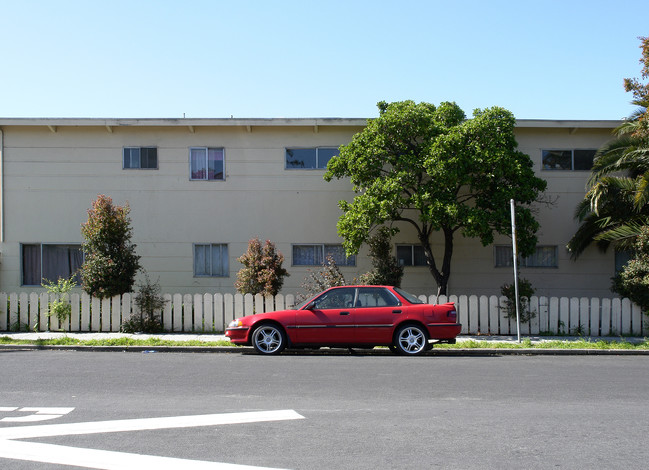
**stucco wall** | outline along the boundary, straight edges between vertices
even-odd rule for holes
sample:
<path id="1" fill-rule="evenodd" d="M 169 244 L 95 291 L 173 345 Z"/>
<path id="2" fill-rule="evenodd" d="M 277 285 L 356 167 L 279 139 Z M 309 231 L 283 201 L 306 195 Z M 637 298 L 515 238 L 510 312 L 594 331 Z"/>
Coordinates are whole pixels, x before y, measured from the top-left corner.
<path id="1" fill-rule="evenodd" d="M 184 293 L 210 291 L 231 292 L 240 265 L 234 260 L 245 251 L 249 238 L 271 239 L 284 254 L 291 277 L 286 279 L 284 293 L 298 293 L 308 268 L 292 266 L 291 248 L 294 243 L 341 243 L 334 226 L 340 213 L 336 201 L 353 197 L 348 180 L 324 182 L 322 170 L 285 170 L 283 150 L 287 147 L 337 146 L 349 142 L 353 134 L 362 128 L 358 125 L 283 125 L 183 126 L 174 124 L 157 126 L 140 125 L 107 127 L 88 125 L 61 125 L 52 130 L 45 125 L 4 125 L 4 236 L 0 277 L 0 291 L 34 290 L 20 287 L 20 243 L 81 243 L 80 225 L 87 219 L 86 211 L 98 194 L 110 195 L 117 204 L 130 203 L 134 239 L 144 267 L 167 291 Z M 578 226 L 572 218 L 575 206 L 583 196 L 588 172 L 540 170 L 542 148 L 597 148 L 610 138 L 610 127 L 572 129 L 561 125 L 553 127 L 519 127 L 516 131 L 520 149 L 532 157 L 538 175 L 548 180 L 548 196 L 556 201 L 554 207 L 539 207 L 539 244 L 559 246 L 559 268 L 523 268 L 522 276 L 530 279 L 541 295 L 607 296 L 614 265 L 613 253 L 602 254 L 591 248 L 576 262 L 570 261 L 565 245 Z M 457 235 L 449 293 L 497 294 L 501 285 L 513 278 L 509 268 L 494 268 L 494 249 Z M 230 277 L 199 278 L 193 276 L 193 243 L 228 243 L 230 263 Z M 189 181 L 189 148 L 195 146 L 224 147 L 226 181 Z M 157 170 L 122 170 L 122 148 L 126 146 L 157 146 L 159 166 Z M 407 267 L 403 286 L 416 293 L 433 293 L 434 281 L 426 267 Z M 371 268 L 364 251 L 357 258 L 357 266 L 341 268 L 349 280 Z M 394 239 L 396 243 L 416 243 L 415 235 L 406 229 Z M 508 237 L 499 237 L 496 243 L 509 244 Z M 433 245 L 441 257 L 441 239 Z"/>

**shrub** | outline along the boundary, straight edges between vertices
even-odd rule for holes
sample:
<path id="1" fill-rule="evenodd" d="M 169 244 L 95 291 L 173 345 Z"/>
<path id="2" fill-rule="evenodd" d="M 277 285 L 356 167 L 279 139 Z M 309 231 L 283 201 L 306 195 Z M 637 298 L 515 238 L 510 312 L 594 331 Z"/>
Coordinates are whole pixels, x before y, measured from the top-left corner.
<path id="1" fill-rule="evenodd" d="M 278 294 L 284 282 L 284 277 L 289 276 L 287 270 L 282 267 L 284 256 L 276 249 L 274 244 L 269 240 L 266 241 L 263 247 L 259 238 L 254 238 L 249 241 L 247 252 L 236 260 L 245 266 L 237 273 L 237 280 L 234 287 L 241 293 L 259 294 L 274 296 Z"/>
<path id="2" fill-rule="evenodd" d="M 132 229 L 128 215 L 130 211 L 128 204 L 121 206 L 114 206 L 111 198 L 100 194 L 92 204 L 92 208 L 88 210 L 88 221 L 82 225 L 81 231 L 85 240 L 82 245 L 84 253 L 84 262 L 81 268 L 82 282 L 82 288 L 89 294 L 96 297 L 104 298 L 131 292 L 135 281 L 135 276 L 140 266 L 139 261 L 140 257 L 135 254 L 135 245 L 131 243 Z"/>
<path id="3" fill-rule="evenodd" d="M 526 279 L 519 279 L 519 298 L 520 302 L 519 307 L 520 321 L 524 323 L 528 322 L 536 316 L 536 312 L 531 311 L 529 308 L 529 298 L 535 293 L 535 289 L 532 286 L 530 281 Z M 507 297 L 503 304 L 501 304 L 500 308 L 505 310 L 507 318 L 516 319 L 516 307 L 515 284 L 504 284 L 501 288 L 501 295 Z"/>
<path id="4" fill-rule="evenodd" d="M 307 300 L 317 294 L 331 287 L 338 286 L 343 286 L 347 284 L 345 279 L 334 259 L 331 255 L 327 255 L 321 269 L 314 272 L 309 270 L 309 274 L 305 279 L 301 286 L 304 291 L 296 296 L 296 301 L 298 304 Z"/>
<path id="5" fill-rule="evenodd" d="M 44 279 L 41 285 L 51 294 L 55 294 L 56 298 L 48 302 L 48 315 L 57 317 L 60 324 L 64 322 L 71 316 L 71 306 L 68 300 L 63 297 L 70 292 L 77 285 L 75 280 L 76 274 L 74 274 L 69 278 L 65 278 L 59 277 L 56 283 L 50 280 Z"/>
<path id="6" fill-rule="evenodd" d="M 137 308 L 137 313 L 127 320 L 122 323 L 121 330 L 127 333 L 141 332 L 150 333 L 157 333 L 163 331 L 163 328 L 159 313 L 166 303 L 166 301 L 161 294 L 161 288 L 158 281 L 152 283 L 149 278 L 148 274 L 145 273 L 145 278 L 144 282 L 138 285 L 139 291 L 135 298 L 135 304 Z"/>
<path id="7" fill-rule="evenodd" d="M 392 255 L 391 236 L 390 230 L 386 227 L 381 227 L 376 234 L 368 239 L 368 244 L 372 260 L 373 270 L 360 276 L 358 280 L 359 284 L 374 285 L 391 285 L 400 287 L 402 278 L 404 273 L 404 268 L 400 266 L 397 259 Z"/>
<path id="8" fill-rule="evenodd" d="M 649 227 L 645 226 L 640 231 L 634 244 L 634 256 L 613 279 L 612 291 L 624 297 L 628 297 L 632 301 L 638 305 L 645 313 L 649 314 Z"/>

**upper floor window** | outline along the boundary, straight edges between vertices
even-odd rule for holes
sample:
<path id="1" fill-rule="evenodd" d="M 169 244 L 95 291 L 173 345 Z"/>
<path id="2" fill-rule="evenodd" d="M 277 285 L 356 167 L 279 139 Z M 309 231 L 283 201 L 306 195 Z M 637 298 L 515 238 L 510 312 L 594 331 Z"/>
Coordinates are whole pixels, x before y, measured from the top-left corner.
<path id="1" fill-rule="evenodd" d="M 356 256 L 347 257 L 343 246 L 338 244 L 295 244 L 292 250 L 292 259 L 293 265 L 312 266 L 321 266 L 329 255 L 332 257 L 337 266 L 356 266 Z"/>
<path id="2" fill-rule="evenodd" d="M 571 150 L 542 150 L 542 168 L 545 170 L 572 170 L 579 171 L 592 169 L 594 157 L 596 150 L 590 149 L 575 149 Z"/>
<path id="3" fill-rule="evenodd" d="M 329 160 L 334 156 L 338 156 L 339 152 L 338 148 L 332 147 L 320 147 L 316 148 L 287 148 L 285 151 L 285 169 L 325 169 Z"/>
<path id="4" fill-rule="evenodd" d="M 224 163 L 224 148 L 213 148 L 201 147 L 199 148 L 190 148 L 190 180 L 225 180 Z"/>
<path id="5" fill-rule="evenodd" d="M 522 267 L 537 267 L 554 268 L 558 267 L 558 246 L 537 246 L 535 251 L 532 255 L 525 257 L 521 257 L 519 265 Z M 513 251 L 511 246 L 507 245 L 495 245 L 495 267 L 513 267 Z"/>
<path id="6" fill-rule="evenodd" d="M 425 255 L 423 247 L 420 245 L 397 245 L 397 259 L 400 266 L 426 266 L 427 264 Z"/>
<path id="7" fill-rule="evenodd" d="M 21 244 L 21 251 L 22 276 L 21 285 L 33 286 L 41 285 L 44 279 L 56 282 L 59 277 L 64 278 L 69 278 L 74 274 L 76 274 L 83 263 L 83 253 L 80 244 Z M 77 283 L 81 282 L 77 277 Z"/>
<path id="8" fill-rule="evenodd" d="M 194 244 L 194 277 L 229 277 L 229 271 L 228 244 Z"/>
<path id="9" fill-rule="evenodd" d="M 157 147 L 125 147 L 123 150 L 123 169 L 158 169 Z"/>

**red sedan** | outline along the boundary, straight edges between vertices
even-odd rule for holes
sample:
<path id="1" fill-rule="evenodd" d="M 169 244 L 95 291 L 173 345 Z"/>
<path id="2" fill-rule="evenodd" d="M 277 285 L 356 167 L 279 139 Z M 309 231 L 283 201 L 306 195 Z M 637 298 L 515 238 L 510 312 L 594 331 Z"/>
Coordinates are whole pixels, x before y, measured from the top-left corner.
<path id="1" fill-rule="evenodd" d="M 286 348 L 298 348 L 328 346 L 335 347 L 355 347 L 370 348 L 376 346 L 389 346 L 392 351 L 406 355 L 419 355 L 432 347 L 432 341 L 454 343 L 462 325 L 457 322 L 457 313 L 454 303 L 438 305 L 425 304 L 415 296 L 395 287 L 383 286 L 342 286 L 328 289 L 296 309 L 257 314 L 237 319 L 230 323 L 225 333 L 233 344 L 252 345 L 257 352 L 264 354 L 278 354 Z"/>

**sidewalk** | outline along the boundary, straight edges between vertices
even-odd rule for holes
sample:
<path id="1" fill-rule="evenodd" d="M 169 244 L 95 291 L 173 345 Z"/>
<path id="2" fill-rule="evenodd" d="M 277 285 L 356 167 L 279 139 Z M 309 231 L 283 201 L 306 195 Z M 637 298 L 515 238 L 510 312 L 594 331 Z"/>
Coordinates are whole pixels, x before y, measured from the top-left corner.
<path id="1" fill-rule="evenodd" d="M 41 332 L 24 332 L 18 333 L 0 332 L 0 337 L 8 337 L 13 339 L 34 341 L 67 337 L 82 341 L 127 338 L 142 340 L 155 338 L 164 341 L 180 342 L 193 341 L 205 343 L 228 339 L 223 334 L 195 334 L 177 333 L 155 334 L 97 333 Z M 428 354 L 437 355 L 609 355 L 615 354 L 636 355 L 649 355 L 649 350 L 623 349 L 571 349 L 525 348 L 510 349 L 493 347 L 489 348 L 462 347 L 450 349 L 433 348 Z M 67 345 L 8 345 L 0 345 L 0 349 L 27 350 L 43 349 L 60 350 L 86 350 L 152 352 L 242 352 L 251 351 L 252 347 L 220 346 L 150 346 L 89 346 Z M 567 336 L 521 336 L 521 341 L 531 340 L 532 345 L 550 341 L 570 341 L 585 340 L 591 342 L 605 341 L 614 342 L 643 343 L 645 339 L 637 337 L 589 337 Z M 467 341 L 518 344 L 517 336 L 460 335 L 456 338 L 459 345 Z M 319 353 L 335 354 L 348 353 L 347 348 L 323 348 Z M 386 349 L 373 349 L 371 354 L 392 354 Z M 358 349 L 365 355 L 371 351 Z"/>

